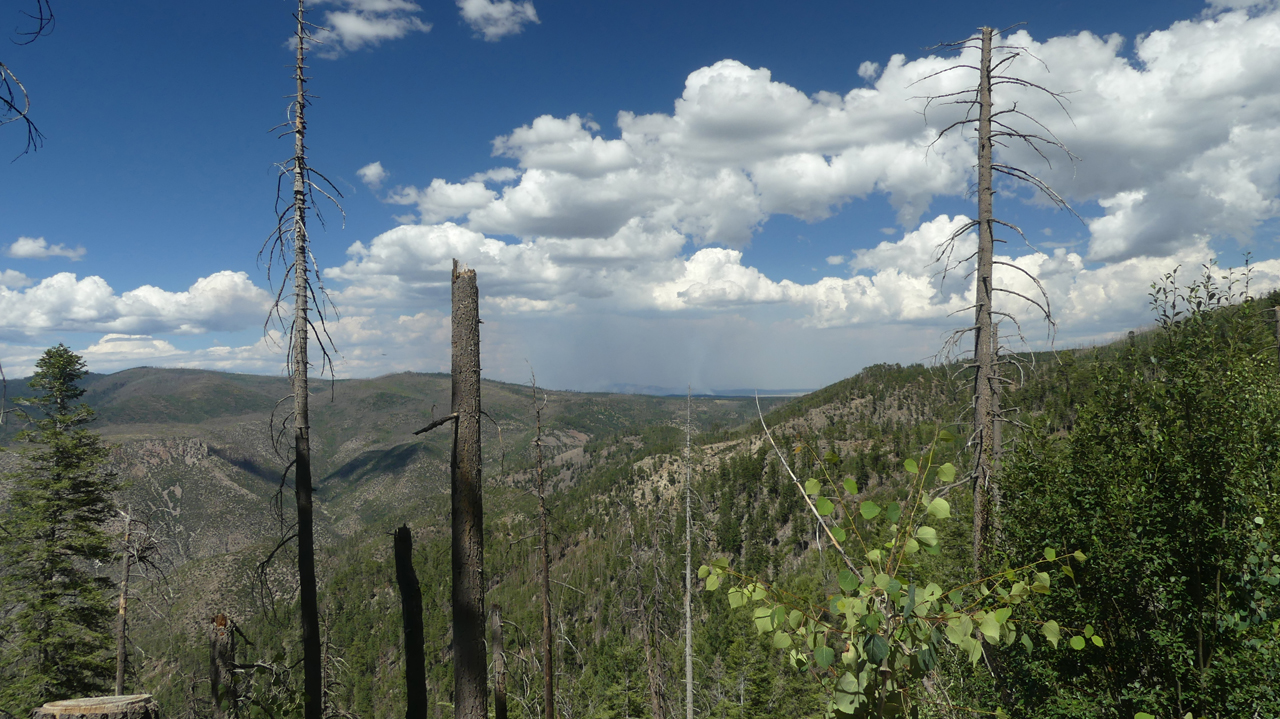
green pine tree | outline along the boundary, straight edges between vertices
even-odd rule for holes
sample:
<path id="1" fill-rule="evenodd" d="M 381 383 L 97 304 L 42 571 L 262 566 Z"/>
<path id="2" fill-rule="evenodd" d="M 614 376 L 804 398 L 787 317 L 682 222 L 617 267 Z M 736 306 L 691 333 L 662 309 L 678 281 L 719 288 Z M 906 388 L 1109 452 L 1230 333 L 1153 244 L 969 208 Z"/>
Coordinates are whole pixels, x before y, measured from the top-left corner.
<path id="1" fill-rule="evenodd" d="M 84 360 L 62 344 L 45 351 L 28 386 L 40 393 L 35 398 L 21 401 L 34 428 L 22 431 L 17 439 L 32 446 L 23 451 L 23 469 L 5 477 L 12 490 L 0 524 L 0 677 L 0 709 L 21 717 L 46 701 L 103 693 L 112 674 L 109 591 L 112 583 L 95 568 L 112 560 L 111 540 L 102 528 L 112 514 L 116 477 L 103 467 L 109 451 L 99 436 L 83 427 L 94 419 L 94 410 L 82 403 L 72 404 L 85 393 L 76 383 L 86 375 Z"/>

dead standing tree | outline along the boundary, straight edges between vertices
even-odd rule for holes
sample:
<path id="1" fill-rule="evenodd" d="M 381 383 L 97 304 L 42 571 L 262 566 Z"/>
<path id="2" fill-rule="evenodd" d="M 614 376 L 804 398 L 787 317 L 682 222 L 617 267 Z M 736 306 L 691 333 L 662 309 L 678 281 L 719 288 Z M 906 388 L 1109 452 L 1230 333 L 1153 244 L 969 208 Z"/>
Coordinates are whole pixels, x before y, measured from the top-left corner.
<path id="1" fill-rule="evenodd" d="M 535 427 L 536 475 L 538 495 L 540 527 L 541 591 L 543 630 L 544 715 L 544 719 L 555 719 L 554 676 L 554 658 L 553 654 L 554 634 L 551 609 L 549 569 L 550 565 L 549 532 L 548 514 L 546 504 L 546 489 L 542 434 L 541 414 L 546 405 L 546 396 L 540 405 L 537 396 L 536 376 L 531 373 L 531 381 L 535 411 Z"/>
<path id="2" fill-rule="evenodd" d="M 418 578 L 413 565 L 413 543 L 411 531 L 405 524 L 394 532 L 393 542 L 396 579 L 401 597 L 405 666 L 406 696 L 406 719 L 426 719 L 427 711 L 426 678 L 425 671 L 423 610 L 421 590 Z"/>
<path id="3" fill-rule="evenodd" d="M 455 259 L 452 275 L 452 409 L 455 430 L 451 466 L 452 512 L 452 588 L 456 719 L 485 719 L 487 715 L 487 668 L 485 644 L 485 586 L 483 570 L 483 513 L 481 465 L 480 326 L 476 271 L 459 267 Z"/>
<path id="4" fill-rule="evenodd" d="M 975 571 L 981 573 L 983 563 L 994 542 L 994 520 L 1000 499 L 994 473 L 999 453 L 997 423 L 1001 421 L 998 400 L 1001 380 L 998 372 L 999 354 L 995 317 L 1009 318 L 1022 338 L 1020 322 L 1014 314 L 994 309 L 995 293 L 1014 295 L 1037 309 L 1052 331 L 1054 323 L 1048 295 L 1038 278 L 1012 262 L 996 259 L 994 252 L 996 225 L 1006 227 L 1027 238 L 1017 226 L 993 216 L 994 177 L 997 173 L 1032 186 L 1057 207 L 1075 212 L 1047 183 L 1024 169 L 994 160 L 994 148 L 1021 142 L 1048 163 L 1047 150 L 1059 150 L 1072 160 L 1076 159 L 1059 139 L 1039 121 L 1019 109 L 1017 102 L 996 108 L 992 91 L 1001 85 L 1042 93 L 1053 99 L 1066 113 L 1063 95 L 1007 72 L 1019 56 L 1035 57 L 1023 46 L 994 44 L 996 38 L 1009 32 L 983 27 L 978 34 L 958 42 L 944 44 L 939 47 L 957 52 L 979 50 L 979 65 L 960 63 L 928 76 L 921 81 L 965 68 L 979 73 L 976 87 L 929 97 L 927 102 L 965 107 L 964 116 L 942 129 L 934 143 L 950 132 L 976 126 L 978 217 L 961 226 L 939 245 L 935 261 L 943 263 L 942 275 L 976 258 L 974 324 L 955 331 L 947 341 L 943 354 L 956 347 L 967 333 L 975 335 L 970 367 L 974 369 L 973 430 L 970 441 L 977 451 L 972 477 L 974 504 L 973 533 L 973 558 Z M 1025 276 L 1037 288 L 1039 299 L 994 283 L 994 267 L 1001 265 Z M 953 257 L 960 239 L 976 227 L 979 241 L 975 252 L 957 261 Z"/>
<path id="5" fill-rule="evenodd" d="M 307 227 L 307 211 L 316 209 L 313 200 L 317 191 L 338 205 L 333 195 L 341 195 L 324 176 L 308 166 L 305 113 L 311 98 L 306 89 L 306 52 L 314 41 L 310 30 L 315 26 L 306 21 L 304 1 L 299 0 L 296 12 L 294 81 L 295 90 L 288 108 L 284 136 L 293 135 L 294 155 L 280 167 L 277 195 L 277 224 L 258 256 L 267 256 L 268 275 L 277 260 L 285 267 L 285 281 L 281 283 L 268 325 L 274 317 L 286 326 L 283 309 L 288 276 L 293 278 L 293 314 L 287 323 L 288 351 L 293 410 L 282 419 L 278 435 L 273 428 L 273 440 L 283 435 L 290 416 L 293 421 L 293 455 L 281 480 L 293 469 L 297 517 L 295 534 L 298 544 L 297 560 L 305 700 L 304 719 L 321 719 L 323 711 L 323 662 L 316 581 L 309 417 L 309 344 L 313 333 L 321 354 L 321 372 L 333 370 L 330 355 L 331 341 L 325 327 L 325 295 L 311 250 Z M 283 203 L 283 184 L 286 177 L 292 179 L 291 203 Z M 332 190 L 333 196 L 311 178 L 318 177 Z"/>

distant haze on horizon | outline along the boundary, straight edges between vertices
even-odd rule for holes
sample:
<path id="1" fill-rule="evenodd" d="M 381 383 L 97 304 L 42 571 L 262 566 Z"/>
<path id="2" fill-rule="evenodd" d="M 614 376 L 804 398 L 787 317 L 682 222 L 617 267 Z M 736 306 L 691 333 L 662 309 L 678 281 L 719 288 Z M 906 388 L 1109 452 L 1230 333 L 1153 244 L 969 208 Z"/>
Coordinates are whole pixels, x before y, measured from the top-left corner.
<path id="1" fill-rule="evenodd" d="M 311 61 L 310 162 L 340 188 L 345 216 L 322 204 L 326 225 L 313 222 L 314 251 L 335 310 L 329 321 L 338 377 L 449 371 L 449 273 L 455 258 L 476 269 L 482 297 L 482 361 L 487 378 L 585 391 L 622 387 L 696 389 L 823 387 L 879 362 L 932 362 L 950 332 L 968 323 L 973 292 L 965 266 L 943 278 L 933 261 L 938 243 L 972 216 L 973 143 L 956 133 L 934 141 L 957 110 L 920 99 L 972 85 L 971 71 L 944 72 L 963 59 L 921 48 L 1026 21 L 1007 40 L 1033 53 L 1012 65 L 1018 75 L 1066 94 L 1066 113 L 1049 98 L 998 87 L 996 102 L 1013 100 L 1063 140 L 1079 160 L 1051 154 L 1051 168 L 1025 148 L 1009 147 L 996 156 L 1046 179 L 1081 215 L 1055 211 L 1022 186 L 999 185 L 995 211 L 1027 234 L 1006 233 L 1002 259 L 1041 278 L 1059 322 L 1054 347 L 1107 341 L 1150 324 L 1149 285 L 1178 267 L 1185 282 L 1209 263 L 1238 267 L 1252 253 L 1254 295 L 1280 286 L 1280 4 L 1247 0 L 963 4 L 739 3 L 732 15 L 710 0 L 635 4 L 486 0 L 428 4 L 323 0 L 310 17 L 329 29 Z M 55 1 L 56 31 L 0 54 L 31 94 L 32 114 L 47 141 L 1 171 L 0 361 L 9 377 L 27 375 L 44 349 L 61 341 L 82 355 L 95 373 L 146 365 L 283 375 L 279 327 L 265 324 L 281 276 L 254 261 L 273 223 L 277 164 L 292 150 L 269 130 L 285 117 L 292 5 L 238 0 L 209 6 L 73 5 Z M 1049 332 L 1014 297 L 1001 308 L 1023 314 L 1027 348 L 1048 348 Z M 0 150 L 16 157 L 24 148 L 21 127 L 0 126 Z M 0 11 L 0 27 L 23 29 L 22 1 Z M 1036 289 L 1006 266 L 1004 281 L 1027 294 Z"/>

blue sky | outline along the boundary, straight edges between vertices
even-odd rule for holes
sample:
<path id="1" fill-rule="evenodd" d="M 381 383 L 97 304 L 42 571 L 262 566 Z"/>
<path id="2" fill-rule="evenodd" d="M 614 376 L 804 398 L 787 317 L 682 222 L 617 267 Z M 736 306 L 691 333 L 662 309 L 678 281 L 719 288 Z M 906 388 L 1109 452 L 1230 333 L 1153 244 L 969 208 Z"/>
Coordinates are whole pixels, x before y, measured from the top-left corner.
<path id="1" fill-rule="evenodd" d="M 1147 322 L 1147 285 L 1172 267 L 1239 263 L 1246 249 L 1258 260 L 1258 285 L 1280 285 L 1276 217 L 1280 210 L 1280 16 L 1274 2 L 1047 2 L 959 3 L 573 2 L 331 0 L 311 5 L 311 18 L 331 31 L 312 59 L 311 162 L 341 189 L 346 218 L 325 207 L 326 231 L 313 231 L 315 253 L 342 318 L 333 321 L 340 377 L 447 368 L 447 264 L 455 256 L 477 269 L 483 299 L 485 372 L 498 380 L 525 381 L 531 365 L 548 386 L 587 390 L 622 384 L 720 388 L 821 387 L 874 362 L 926 360 L 964 316 L 966 284 L 955 276 L 941 285 L 929 252 L 973 207 L 967 196 L 973 145 L 959 136 L 925 149 L 949 115 L 922 115 L 922 94 L 965 86 L 964 73 L 912 86 L 922 75 L 960 61 L 925 48 L 987 26 L 1027 25 L 1009 37 L 1045 62 L 1021 58 L 1015 70 L 1069 95 L 1071 118 L 1040 98 L 1011 96 L 1054 130 L 1081 159 L 1048 167 L 1015 151 L 1006 156 L 1053 181 L 1085 219 L 1053 211 L 1013 186 L 1001 188 L 996 213 L 1021 225 L 1041 253 L 1011 241 L 1008 259 L 1041 275 L 1058 316 L 1058 347 L 1105 339 Z M 276 168 L 292 147 L 269 130 L 285 118 L 292 3 L 276 0 L 198 5 L 143 1 L 112 5 L 55 1 L 56 29 L 30 45 L 0 47 L 0 58 L 26 86 L 45 145 L 0 168 L 0 359 L 11 376 L 25 373 L 42 349 L 60 341 L 85 354 L 92 370 L 109 372 L 137 365 L 192 366 L 275 374 L 284 371 L 283 352 L 262 336 L 271 286 L 255 255 L 272 226 Z M 0 127 L 0 157 L 15 158 L 24 148 L 18 126 Z M 24 0 L 0 8 L 0 30 L 22 30 Z M 1030 321 L 1027 340 L 1043 347 L 1045 329 Z"/>

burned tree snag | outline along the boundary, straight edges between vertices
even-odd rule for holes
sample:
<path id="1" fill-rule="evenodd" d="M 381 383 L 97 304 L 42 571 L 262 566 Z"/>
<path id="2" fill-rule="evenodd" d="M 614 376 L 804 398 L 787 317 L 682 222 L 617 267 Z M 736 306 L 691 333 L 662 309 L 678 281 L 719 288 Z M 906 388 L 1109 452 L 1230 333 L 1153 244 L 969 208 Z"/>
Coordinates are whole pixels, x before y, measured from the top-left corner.
<path id="1" fill-rule="evenodd" d="M 235 664 L 235 624 L 224 614 L 219 614 L 212 617 L 209 633 L 210 658 L 209 673 L 214 715 L 217 719 L 223 719 L 233 712 L 228 711 L 235 705 L 237 698 L 233 672 Z"/>
<path id="2" fill-rule="evenodd" d="M 541 411 L 545 404 L 539 404 L 537 396 L 536 375 L 531 375 L 531 383 L 533 390 L 536 432 L 535 436 L 536 464 L 536 475 L 538 492 L 540 531 L 541 595 L 543 635 L 544 719 L 555 719 L 554 682 L 553 630 L 550 591 L 550 555 L 549 544 L 550 538 L 547 507 L 543 448 L 541 432 Z"/>
<path id="3" fill-rule="evenodd" d="M 480 422 L 481 408 L 480 385 L 480 348 L 478 294 L 475 271 L 460 267 L 455 259 L 452 277 L 452 394 L 451 411 L 457 415 L 451 463 L 452 523 L 452 588 L 455 719 L 487 719 L 487 667 L 484 637 L 485 627 L 483 553 L 483 523 Z"/>
<path id="4" fill-rule="evenodd" d="M 978 71 L 978 83 L 968 89 L 927 98 L 929 103 L 964 106 L 966 114 L 940 131 L 935 142 L 953 130 L 975 126 L 977 147 L 977 219 L 965 223 L 939 245 L 935 261 L 943 263 L 942 275 L 976 259 L 974 324 L 953 333 L 942 353 L 957 345 L 960 338 L 973 332 L 972 362 L 967 366 L 974 370 L 972 445 L 975 449 L 973 482 L 973 567 L 979 575 L 995 543 L 994 526 L 999 494 L 995 473 L 999 450 L 997 424 L 999 420 L 997 358 L 999 350 L 995 333 L 995 316 L 1009 318 L 1022 334 L 1015 314 L 994 309 L 995 293 L 1009 294 L 1035 308 L 1053 330 L 1054 324 L 1047 292 L 1039 279 L 1018 265 L 995 257 L 994 249 L 997 224 L 1026 237 L 1017 226 L 993 216 L 994 180 L 996 173 L 1030 185 L 1058 207 L 1075 212 L 1047 183 L 1026 170 L 994 159 L 994 149 L 1015 142 L 1023 143 L 1047 161 L 1046 148 L 1054 148 L 1075 159 L 1068 149 L 1044 125 L 1019 109 L 1016 101 L 997 108 L 993 98 L 993 87 L 1004 86 L 1045 93 L 1065 110 L 1062 95 L 1009 73 L 1009 66 L 1019 57 L 1030 54 L 1023 47 L 993 44 L 1005 32 L 986 27 L 963 41 L 943 44 L 942 49 L 979 51 L 979 65 L 960 63 L 925 77 L 922 81 L 947 72 L 964 69 Z M 1035 285 L 1039 298 L 1031 297 L 995 282 L 994 271 L 996 265 L 1021 274 Z M 955 262 L 951 260 L 959 239 L 976 227 L 979 243 L 975 252 Z M 1030 131 L 1014 126 L 1018 121 L 1030 123 Z"/>
<path id="5" fill-rule="evenodd" d="M 413 544 L 411 532 L 407 526 L 402 526 L 394 532 L 394 554 L 397 582 L 401 596 L 405 667 L 406 695 L 406 719 L 426 719 L 427 704 L 425 666 L 423 612 L 421 589 L 413 564 Z"/>
<path id="6" fill-rule="evenodd" d="M 124 696 L 124 682 L 127 659 L 127 649 L 126 645 L 127 633 L 127 608 L 128 586 L 131 569 L 131 562 L 132 556 L 129 545 L 132 516 L 131 510 L 124 515 L 125 522 L 122 558 L 122 573 L 120 594 L 118 606 L 117 629 L 115 696 Z"/>
<path id="7" fill-rule="evenodd" d="M 995 450 L 994 435 L 995 416 L 992 410 L 994 360 L 991 341 L 994 245 L 992 211 L 994 190 L 992 186 L 991 77 L 992 28 L 981 28 L 981 60 L 978 90 L 978 219 L 979 240 L 976 277 L 974 406 L 977 452 L 975 459 L 973 537 L 973 552 L 976 571 L 981 572 L 980 564 L 988 549 L 992 507 L 992 488 Z"/>
<path id="8" fill-rule="evenodd" d="M 491 626 L 490 639 L 493 655 L 494 681 L 494 719 L 508 719 L 507 704 L 506 671 L 506 662 L 502 623 L 501 608 L 497 603 L 491 606 Z"/>

